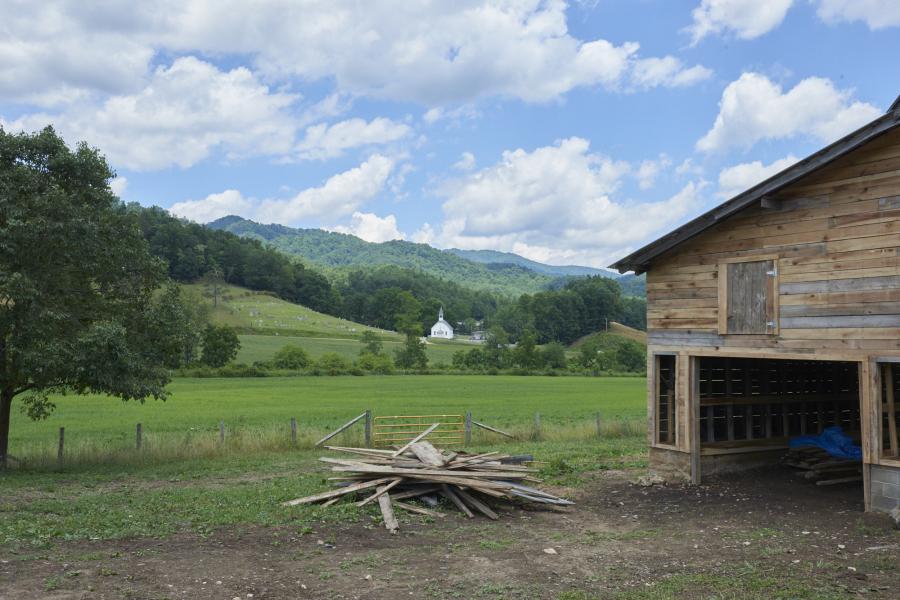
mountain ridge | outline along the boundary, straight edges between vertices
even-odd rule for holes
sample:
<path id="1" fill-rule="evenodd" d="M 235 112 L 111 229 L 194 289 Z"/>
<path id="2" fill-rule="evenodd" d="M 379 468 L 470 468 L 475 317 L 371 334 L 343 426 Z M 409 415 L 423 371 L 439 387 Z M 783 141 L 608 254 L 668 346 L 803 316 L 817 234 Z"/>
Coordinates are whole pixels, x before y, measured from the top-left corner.
<path id="1" fill-rule="evenodd" d="M 493 251 L 441 250 L 427 244 L 396 240 L 378 243 L 365 241 L 353 235 L 314 228 L 293 228 L 277 224 L 263 224 L 235 215 L 228 215 L 206 225 L 212 229 L 228 231 L 240 236 L 256 239 L 285 253 L 299 257 L 334 274 L 344 274 L 361 268 L 388 265 L 418 270 L 474 288 L 509 296 L 539 292 L 559 286 L 560 282 L 573 277 L 597 275 L 617 280 L 619 275 L 607 270 L 571 265 L 559 267 L 530 260 L 516 254 Z"/>

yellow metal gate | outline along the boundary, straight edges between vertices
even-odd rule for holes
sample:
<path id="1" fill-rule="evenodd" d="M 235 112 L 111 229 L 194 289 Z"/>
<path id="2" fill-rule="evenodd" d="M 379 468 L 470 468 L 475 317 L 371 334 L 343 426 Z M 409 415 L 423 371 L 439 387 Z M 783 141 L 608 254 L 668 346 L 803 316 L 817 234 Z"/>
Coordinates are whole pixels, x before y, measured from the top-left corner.
<path id="1" fill-rule="evenodd" d="M 373 444 L 377 447 L 405 444 L 426 430 L 437 422 L 440 426 L 427 436 L 427 440 L 441 446 L 464 445 L 465 421 L 463 415 L 406 415 L 402 416 L 375 416 L 373 422 Z"/>

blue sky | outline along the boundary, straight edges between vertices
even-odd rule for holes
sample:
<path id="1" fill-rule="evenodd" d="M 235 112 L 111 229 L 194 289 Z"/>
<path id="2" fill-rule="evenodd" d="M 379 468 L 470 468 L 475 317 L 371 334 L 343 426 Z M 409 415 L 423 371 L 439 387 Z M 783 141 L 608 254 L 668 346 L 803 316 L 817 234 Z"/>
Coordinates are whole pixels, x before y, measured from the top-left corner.
<path id="1" fill-rule="evenodd" d="M 163 1 L 142 3 L 0 2 L 0 125 L 10 131 L 35 130 L 51 122 L 69 142 L 84 140 L 102 150 L 119 176 L 112 185 L 124 200 L 167 207 L 174 213 L 203 223 L 232 212 L 258 221 L 345 231 L 373 241 L 401 238 L 448 247 L 512 251 L 543 262 L 604 265 L 881 114 L 900 93 L 900 4 L 895 0 L 603 0 L 572 2 L 528 0 L 259 2 Z"/>

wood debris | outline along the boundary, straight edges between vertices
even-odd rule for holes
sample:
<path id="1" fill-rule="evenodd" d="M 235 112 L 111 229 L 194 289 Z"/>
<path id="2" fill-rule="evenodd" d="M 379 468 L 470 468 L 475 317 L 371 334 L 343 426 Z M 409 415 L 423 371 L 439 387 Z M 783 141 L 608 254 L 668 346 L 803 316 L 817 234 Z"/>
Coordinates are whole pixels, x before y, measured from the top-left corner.
<path id="1" fill-rule="evenodd" d="M 438 450 L 428 441 L 414 440 L 401 448 L 388 450 L 326 446 L 331 450 L 351 455 L 345 458 L 320 457 L 320 461 L 328 465 L 335 476 L 328 479 L 337 489 L 285 502 L 285 506 L 318 503 L 329 506 L 344 498 L 354 498 L 357 507 L 377 503 L 381 511 L 385 526 L 393 534 L 400 528 L 393 509 L 440 518 L 447 516 L 437 508 L 437 496 L 444 496 L 447 507 L 454 506 L 469 518 L 479 514 L 496 521 L 500 516 L 492 504 L 515 501 L 559 506 L 570 505 L 574 503 L 541 490 L 533 485 L 541 482 L 533 475 L 537 470 L 514 462 L 518 458 L 496 452 L 474 454 Z M 427 507 L 400 501 L 408 499 L 422 501 Z"/>
<path id="2" fill-rule="evenodd" d="M 783 464 L 803 470 L 803 478 L 810 480 L 815 480 L 817 486 L 825 486 L 862 481 L 862 465 L 860 460 L 836 458 L 821 448 L 810 446 L 790 448 L 782 460 Z"/>

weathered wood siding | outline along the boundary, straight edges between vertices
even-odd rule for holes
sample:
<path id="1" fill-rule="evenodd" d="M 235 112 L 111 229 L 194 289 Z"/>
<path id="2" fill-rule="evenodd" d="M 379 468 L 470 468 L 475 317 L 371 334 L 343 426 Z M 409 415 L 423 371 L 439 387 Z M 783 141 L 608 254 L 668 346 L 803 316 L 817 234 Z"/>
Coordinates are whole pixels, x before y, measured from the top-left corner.
<path id="1" fill-rule="evenodd" d="M 832 351 L 857 355 L 900 351 L 900 132 L 890 132 L 765 201 L 765 205 L 746 209 L 655 260 L 647 274 L 648 314 L 648 341 L 652 346 L 685 347 L 755 348 L 794 353 Z M 756 257 L 777 257 L 777 297 L 778 329 L 775 335 L 719 335 L 719 263 L 728 259 Z"/>

